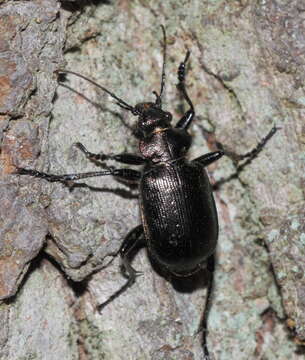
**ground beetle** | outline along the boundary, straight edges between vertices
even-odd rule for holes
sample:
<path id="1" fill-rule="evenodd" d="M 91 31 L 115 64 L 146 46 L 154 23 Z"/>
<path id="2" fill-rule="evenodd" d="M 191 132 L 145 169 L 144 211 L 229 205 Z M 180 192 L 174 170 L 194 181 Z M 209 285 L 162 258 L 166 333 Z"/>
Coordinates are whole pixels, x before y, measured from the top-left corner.
<path id="1" fill-rule="evenodd" d="M 165 29 L 161 25 L 163 33 L 163 63 L 160 93 L 153 92 L 156 98 L 155 102 L 143 102 L 133 107 L 105 88 L 94 81 L 72 71 L 65 70 L 61 73 L 71 73 L 89 81 L 100 88 L 117 101 L 117 105 L 138 117 L 137 130 L 137 136 L 139 140 L 139 148 L 141 155 L 124 153 L 116 155 L 96 154 L 90 152 L 80 143 L 75 144 L 85 155 L 89 159 L 95 162 L 104 161 L 109 159 L 126 164 L 135 165 L 144 165 L 141 172 L 131 169 L 124 168 L 120 169 L 110 168 L 104 171 L 90 172 L 78 174 L 54 175 L 30 169 L 17 168 L 18 174 L 34 176 L 52 182 L 61 182 L 65 183 L 89 177 L 110 175 L 139 184 L 140 208 L 142 223 L 129 232 L 118 252 L 121 256 L 122 262 L 128 281 L 104 303 L 101 308 L 113 300 L 136 280 L 137 271 L 131 266 L 130 255 L 140 242 L 144 240 L 150 258 L 162 269 L 173 276 L 178 278 L 189 277 L 205 267 L 209 275 L 208 290 L 203 314 L 199 329 L 202 333 L 202 346 L 205 360 L 210 359 L 206 341 L 208 309 L 212 291 L 214 266 L 215 262 L 214 256 L 218 235 L 218 225 L 217 214 L 211 186 L 206 172 L 205 167 L 222 157 L 225 152 L 221 150 L 203 155 L 189 162 L 185 157 L 191 144 L 191 136 L 187 131 L 195 115 L 194 107 L 187 93 L 185 86 L 185 69 L 191 52 L 187 51 L 185 58 L 178 68 L 178 82 L 177 87 L 189 106 L 189 110 L 181 118 L 173 128 L 172 123 L 172 114 L 162 109 L 162 96 L 165 84 L 166 38 Z M 244 155 L 239 156 L 239 160 L 247 158 L 246 163 L 250 162 L 261 150 L 278 128 L 274 127 L 264 139 L 251 151 Z M 238 167 L 239 171 L 244 167 L 243 163 Z"/>

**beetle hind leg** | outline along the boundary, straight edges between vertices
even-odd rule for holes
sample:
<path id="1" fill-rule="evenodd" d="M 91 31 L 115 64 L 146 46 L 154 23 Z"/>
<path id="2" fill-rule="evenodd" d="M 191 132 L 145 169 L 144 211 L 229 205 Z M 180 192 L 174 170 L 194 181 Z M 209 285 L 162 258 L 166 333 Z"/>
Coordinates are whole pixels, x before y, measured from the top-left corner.
<path id="1" fill-rule="evenodd" d="M 134 251 L 138 251 L 143 243 L 144 237 L 143 225 L 139 225 L 129 232 L 125 238 L 119 251 L 122 261 L 124 272 L 124 276 L 128 278 L 124 285 L 115 292 L 104 302 L 98 306 L 100 312 L 103 308 L 114 300 L 126 290 L 133 285 L 135 281 L 137 276 L 141 275 L 142 273 L 137 271 L 132 267 L 131 263 L 132 255 L 135 255 Z"/>
<path id="2" fill-rule="evenodd" d="M 207 293 L 204 308 L 199 326 L 196 334 L 202 333 L 201 341 L 201 345 L 203 350 L 204 356 L 203 360 L 211 360 L 207 344 L 208 326 L 208 317 L 211 305 L 213 292 L 214 277 L 215 263 L 215 256 L 214 254 L 209 257 L 207 261 L 207 265 L 206 269 L 209 276 L 207 289 Z"/>

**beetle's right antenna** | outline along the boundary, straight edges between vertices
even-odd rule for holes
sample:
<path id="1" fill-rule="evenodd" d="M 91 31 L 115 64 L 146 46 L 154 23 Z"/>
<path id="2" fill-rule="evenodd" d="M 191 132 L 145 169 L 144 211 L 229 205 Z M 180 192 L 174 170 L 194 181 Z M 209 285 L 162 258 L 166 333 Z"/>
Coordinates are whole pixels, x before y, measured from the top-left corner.
<path id="1" fill-rule="evenodd" d="M 117 101 L 117 105 L 126 110 L 131 111 L 133 115 L 139 115 L 139 112 L 132 106 L 128 104 L 124 101 L 118 97 L 113 93 L 93 80 L 84 76 L 84 75 L 78 73 L 70 70 L 67 70 L 63 69 L 65 70 L 60 70 L 57 72 L 67 74 L 72 74 L 85 80 L 91 83 L 102 90 L 108 94 Z"/>
<path id="2" fill-rule="evenodd" d="M 161 27 L 163 34 L 163 62 L 162 69 L 161 82 L 160 93 L 160 97 L 161 99 L 164 88 L 165 84 L 165 79 L 166 75 L 165 75 L 166 57 L 166 51 L 167 47 L 166 42 L 167 44 L 166 32 L 165 28 L 162 24 Z"/>
<path id="3" fill-rule="evenodd" d="M 156 96 L 156 105 L 160 107 L 161 109 L 162 105 L 162 96 L 165 85 L 165 80 L 166 76 L 165 72 L 166 60 L 166 48 L 167 50 L 166 41 L 167 43 L 166 35 L 166 31 L 164 25 L 161 25 L 161 27 L 163 34 L 163 63 L 162 68 L 161 83 L 159 96 L 155 91 L 154 93 Z"/>

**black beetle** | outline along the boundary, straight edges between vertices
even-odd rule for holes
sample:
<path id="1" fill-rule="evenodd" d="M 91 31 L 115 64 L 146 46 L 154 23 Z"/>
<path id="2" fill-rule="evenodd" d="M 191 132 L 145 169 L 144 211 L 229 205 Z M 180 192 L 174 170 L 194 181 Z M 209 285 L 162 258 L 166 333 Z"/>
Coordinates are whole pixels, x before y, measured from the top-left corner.
<path id="1" fill-rule="evenodd" d="M 29 175 L 45 179 L 51 182 L 59 181 L 64 183 L 89 177 L 111 175 L 139 184 L 140 204 L 142 224 L 130 231 L 124 240 L 119 251 L 128 280 L 125 285 L 112 295 L 101 307 L 109 303 L 135 281 L 137 271 L 131 266 L 129 257 L 140 241 L 144 240 L 150 257 L 160 268 L 178 278 L 188 277 L 196 273 L 204 267 L 208 270 L 209 278 L 208 289 L 204 311 L 199 329 L 202 333 L 202 344 L 205 360 L 210 359 L 206 341 L 207 329 L 207 319 L 212 288 L 215 263 L 214 255 L 218 236 L 218 222 L 216 209 L 211 186 L 206 172 L 205 167 L 222 157 L 225 152 L 221 150 L 203 155 L 191 161 L 186 160 L 186 155 L 191 143 L 191 136 L 187 131 L 195 115 L 194 107 L 187 93 L 185 86 L 185 68 L 190 55 L 188 50 L 185 57 L 178 69 L 178 83 L 177 87 L 190 107 L 175 126 L 171 124 L 172 116 L 169 112 L 162 110 L 162 97 L 165 80 L 166 38 L 165 30 L 162 25 L 164 40 L 164 54 L 160 93 L 154 92 L 156 98 L 155 102 L 146 102 L 131 106 L 111 92 L 94 81 L 72 71 L 66 70 L 60 72 L 65 73 L 71 73 L 87 80 L 100 88 L 116 100 L 118 105 L 138 117 L 137 130 L 137 136 L 139 140 L 139 148 L 141 155 L 124 153 L 116 155 L 96 154 L 90 152 L 80 143 L 75 144 L 89 159 L 95 162 L 111 159 L 125 164 L 136 165 L 144 165 L 141 172 L 131 169 L 120 169 L 108 168 L 108 170 L 75 174 L 57 175 L 49 174 L 30 169 L 17 168 L 17 173 L 23 175 Z M 239 157 L 239 161 L 247 157 L 247 164 L 258 154 L 277 129 L 274 127 L 255 149 Z M 241 165 L 238 169 L 242 169 L 245 165 Z"/>

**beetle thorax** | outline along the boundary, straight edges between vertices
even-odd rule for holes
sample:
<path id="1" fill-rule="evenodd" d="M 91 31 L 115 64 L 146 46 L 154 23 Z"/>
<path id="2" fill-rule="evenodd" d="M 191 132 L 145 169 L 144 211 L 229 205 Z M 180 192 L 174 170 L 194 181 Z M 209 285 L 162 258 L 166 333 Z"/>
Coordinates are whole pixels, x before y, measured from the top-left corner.
<path id="1" fill-rule="evenodd" d="M 189 148 L 191 143 L 191 136 L 184 131 L 180 129 L 170 127 L 168 128 L 157 128 L 148 136 L 141 140 L 139 145 L 139 149 L 142 155 L 146 158 L 152 161 L 153 163 L 168 162 L 178 159 L 184 156 Z"/>

